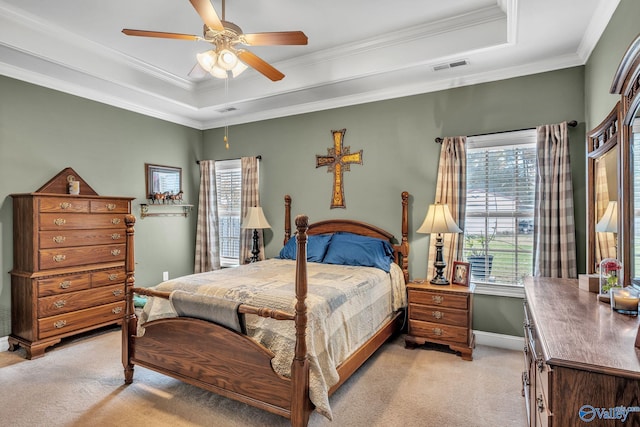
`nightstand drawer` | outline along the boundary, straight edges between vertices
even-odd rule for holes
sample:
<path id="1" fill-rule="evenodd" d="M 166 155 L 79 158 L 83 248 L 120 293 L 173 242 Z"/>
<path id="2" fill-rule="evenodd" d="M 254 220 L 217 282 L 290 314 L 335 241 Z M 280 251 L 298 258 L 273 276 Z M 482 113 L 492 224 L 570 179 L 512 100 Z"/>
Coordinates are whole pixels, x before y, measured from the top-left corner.
<path id="1" fill-rule="evenodd" d="M 429 322 L 410 319 L 409 324 L 409 334 L 415 336 L 427 338 L 431 340 L 453 342 L 464 344 L 468 344 L 468 328 L 462 327 L 452 326 Z"/>
<path id="2" fill-rule="evenodd" d="M 410 312 L 409 316 L 411 319 L 456 326 L 466 327 L 468 320 L 468 313 L 465 311 L 440 307 L 429 306 L 420 304 L 415 304 L 411 303 L 409 308 Z"/>
<path id="3" fill-rule="evenodd" d="M 425 291 L 409 290 L 408 294 L 409 296 L 409 300 L 413 303 L 421 304 L 466 310 L 468 309 L 468 295 L 457 295 L 445 293 L 438 293 Z"/>

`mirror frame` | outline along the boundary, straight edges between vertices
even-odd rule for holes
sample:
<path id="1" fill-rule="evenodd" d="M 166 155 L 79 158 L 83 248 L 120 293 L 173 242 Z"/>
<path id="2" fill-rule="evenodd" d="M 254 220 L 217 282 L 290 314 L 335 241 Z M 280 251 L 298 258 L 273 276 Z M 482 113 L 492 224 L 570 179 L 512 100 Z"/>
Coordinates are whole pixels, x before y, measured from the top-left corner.
<path id="1" fill-rule="evenodd" d="M 595 227 L 597 223 L 596 214 L 596 199 L 595 195 L 596 163 L 612 150 L 619 146 L 620 133 L 619 132 L 619 101 L 606 118 L 595 128 L 587 134 L 587 229 L 588 233 L 587 240 L 589 243 L 587 250 L 587 274 L 593 274 L 597 272 L 599 263 L 596 256 L 596 236 Z M 618 150 L 616 162 L 617 163 L 616 184 L 618 194 L 620 194 L 622 189 L 622 182 L 620 174 L 620 154 L 621 150 Z M 617 230 L 620 231 L 620 224 Z"/>
<path id="2" fill-rule="evenodd" d="M 624 287 L 632 284 L 631 270 L 632 260 L 631 248 L 633 243 L 633 207 L 632 168 L 630 152 L 632 145 L 632 126 L 635 116 L 639 112 L 640 100 L 640 34 L 629 46 L 619 65 L 614 77 L 610 93 L 622 95 L 619 103 L 620 131 L 619 169 L 618 174 L 621 185 L 619 196 L 619 212 L 618 257 L 623 265 Z"/>
<path id="3" fill-rule="evenodd" d="M 145 163 L 145 171 L 146 197 L 152 199 L 155 192 L 156 193 L 165 193 L 162 191 L 154 191 L 153 184 L 153 176 L 158 173 L 171 174 L 177 175 L 178 180 L 178 184 L 177 188 L 173 188 L 170 190 L 178 190 L 176 191 L 170 191 L 171 194 L 177 194 L 182 191 L 182 168 L 178 167 L 167 166 L 151 164 Z"/>

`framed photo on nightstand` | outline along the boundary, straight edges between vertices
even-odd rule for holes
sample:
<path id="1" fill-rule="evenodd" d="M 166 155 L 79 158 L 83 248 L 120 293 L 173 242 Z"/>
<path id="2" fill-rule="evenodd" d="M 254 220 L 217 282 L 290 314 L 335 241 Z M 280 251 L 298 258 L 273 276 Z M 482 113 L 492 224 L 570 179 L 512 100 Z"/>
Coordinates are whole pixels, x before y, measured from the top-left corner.
<path id="1" fill-rule="evenodd" d="M 454 261 L 452 270 L 452 274 L 451 283 L 454 284 L 464 286 L 469 286 L 469 282 L 470 264 L 466 262 L 458 261 Z"/>

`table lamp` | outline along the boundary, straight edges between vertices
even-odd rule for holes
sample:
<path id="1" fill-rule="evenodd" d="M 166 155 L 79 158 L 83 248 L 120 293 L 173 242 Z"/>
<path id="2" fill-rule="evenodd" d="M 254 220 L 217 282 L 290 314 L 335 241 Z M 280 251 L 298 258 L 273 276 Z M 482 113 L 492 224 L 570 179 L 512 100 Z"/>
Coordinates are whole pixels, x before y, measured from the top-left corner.
<path id="1" fill-rule="evenodd" d="M 436 274 L 430 283 L 436 285 L 448 285 L 449 281 L 443 276 L 443 271 L 447 265 L 443 258 L 442 248 L 444 247 L 442 233 L 459 233 L 463 231 L 457 225 L 451 215 L 448 205 L 444 204 L 430 204 L 427 214 L 423 223 L 417 232 L 426 234 L 437 233 L 435 246 L 436 248 L 436 255 L 434 265 Z"/>
<path id="2" fill-rule="evenodd" d="M 253 229 L 253 238 L 252 257 L 250 258 L 250 262 L 257 262 L 259 253 L 259 244 L 258 229 L 272 228 L 265 217 L 261 207 L 249 207 L 242 224 L 242 228 Z"/>

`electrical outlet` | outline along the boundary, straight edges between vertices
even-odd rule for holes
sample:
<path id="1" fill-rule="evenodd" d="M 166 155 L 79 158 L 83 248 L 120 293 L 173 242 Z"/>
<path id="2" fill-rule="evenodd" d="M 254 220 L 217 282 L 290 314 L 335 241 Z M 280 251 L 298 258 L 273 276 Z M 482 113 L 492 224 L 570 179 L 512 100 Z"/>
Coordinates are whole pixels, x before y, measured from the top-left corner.
<path id="1" fill-rule="evenodd" d="M 163 279 L 163 281 L 169 280 L 169 273 L 170 272 L 166 271 L 162 273 Z"/>

